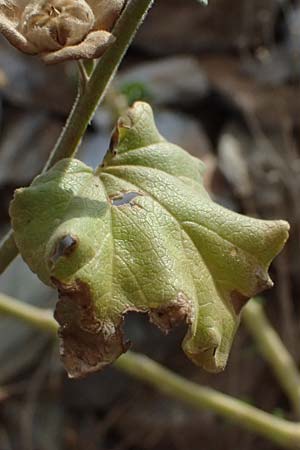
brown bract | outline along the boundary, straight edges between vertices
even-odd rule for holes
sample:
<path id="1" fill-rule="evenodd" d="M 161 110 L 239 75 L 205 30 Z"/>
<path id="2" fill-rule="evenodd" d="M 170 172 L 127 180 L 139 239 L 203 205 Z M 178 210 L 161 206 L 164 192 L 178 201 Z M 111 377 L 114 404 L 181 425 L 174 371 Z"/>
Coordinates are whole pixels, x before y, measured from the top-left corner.
<path id="1" fill-rule="evenodd" d="M 0 31 L 10 43 L 26 54 L 39 55 L 45 62 L 50 64 L 72 59 L 90 59 L 100 57 L 111 43 L 115 41 L 111 31 L 113 26 L 121 12 L 126 0 L 0 0 Z"/>

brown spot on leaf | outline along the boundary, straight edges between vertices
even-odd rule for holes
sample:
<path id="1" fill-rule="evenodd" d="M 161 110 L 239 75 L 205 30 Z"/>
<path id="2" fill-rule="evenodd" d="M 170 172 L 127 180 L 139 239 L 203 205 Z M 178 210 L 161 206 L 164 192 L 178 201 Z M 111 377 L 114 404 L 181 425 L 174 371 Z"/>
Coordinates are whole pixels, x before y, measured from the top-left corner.
<path id="1" fill-rule="evenodd" d="M 121 326 L 122 319 L 116 327 L 112 322 L 103 324 L 97 319 L 89 288 L 83 283 L 78 281 L 73 285 L 64 285 L 55 279 L 51 279 L 59 290 L 59 298 L 54 315 L 59 324 L 60 352 L 63 363 L 68 373 L 71 378 L 79 378 L 101 369 L 112 362 L 128 349 L 128 343 L 124 342 Z"/>
<path id="2" fill-rule="evenodd" d="M 235 312 L 238 316 L 239 315 L 242 309 L 248 301 L 249 299 L 250 298 L 246 296 L 237 291 L 232 291 L 230 294 L 231 301 Z"/>
<path id="3" fill-rule="evenodd" d="M 184 294 L 180 293 L 175 301 L 173 301 L 162 307 L 153 309 L 150 310 L 149 315 L 150 321 L 160 328 L 163 332 L 167 333 L 171 331 L 174 327 L 179 326 L 182 322 L 190 323 L 192 314 L 192 308 L 191 304 Z"/>

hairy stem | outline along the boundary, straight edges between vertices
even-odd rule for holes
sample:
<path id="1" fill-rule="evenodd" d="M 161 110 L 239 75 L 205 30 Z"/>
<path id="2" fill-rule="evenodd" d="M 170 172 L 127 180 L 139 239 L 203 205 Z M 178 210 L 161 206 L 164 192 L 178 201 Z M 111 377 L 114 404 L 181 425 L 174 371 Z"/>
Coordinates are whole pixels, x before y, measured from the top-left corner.
<path id="1" fill-rule="evenodd" d="M 113 31 L 116 40 L 112 46 L 107 50 L 96 66 L 86 86 L 82 95 L 78 95 L 66 124 L 45 166 L 44 171 L 46 171 L 61 159 L 66 158 L 74 157 L 92 117 L 95 111 L 103 99 L 108 88 L 126 52 L 134 37 L 136 32 L 143 21 L 154 0 L 129 0 L 126 7 Z M 10 231 L 5 237 L 0 244 L 0 275 L 18 254 L 18 250 L 15 244 L 12 231 Z"/>
<path id="2" fill-rule="evenodd" d="M 161 392 L 171 397 L 179 400 L 200 410 L 209 410 L 247 429 L 256 433 L 285 448 L 300 449 L 300 424 L 275 417 L 243 402 L 209 388 L 200 386 L 173 373 L 159 364 L 144 356 L 129 351 L 114 363 L 117 368 L 138 379 L 154 387 Z M 18 318 L 35 327 L 55 334 L 57 330 L 57 325 L 50 312 L 28 305 L 0 293 L 0 312 Z"/>
<path id="3" fill-rule="evenodd" d="M 300 374 L 293 359 L 269 321 L 265 314 L 264 310 L 261 304 L 254 300 L 251 300 L 244 309 L 243 316 L 244 323 L 256 342 L 260 351 L 272 369 L 279 382 L 280 385 L 285 392 L 298 419 L 300 419 Z"/>

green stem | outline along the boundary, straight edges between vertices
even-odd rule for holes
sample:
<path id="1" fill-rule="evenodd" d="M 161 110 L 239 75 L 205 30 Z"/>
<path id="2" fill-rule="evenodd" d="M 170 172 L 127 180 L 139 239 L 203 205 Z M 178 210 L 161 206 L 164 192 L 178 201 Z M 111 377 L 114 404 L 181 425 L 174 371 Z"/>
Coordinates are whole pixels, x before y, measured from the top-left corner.
<path id="1" fill-rule="evenodd" d="M 11 297 L 1 293 L 0 296 L 0 311 L 2 314 L 10 316 L 21 320 L 35 328 L 52 333 L 56 333 L 58 328 L 56 321 L 54 320 L 52 311 L 39 308 L 30 305 L 15 299 Z"/>
<path id="2" fill-rule="evenodd" d="M 183 378 L 144 356 L 132 352 L 128 352 L 114 363 L 117 368 L 138 379 L 154 387 L 161 392 L 171 397 L 182 401 L 200 410 L 209 410 L 247 429 L 256 433 L 285 448 L 300 449 L 300 424 L 275 417 L 243 402 L 209 388 L 200 386 Z M 50 312 L 28 305 L 0 293 L 0 312 L 18 318 L 42 330 L 55 334 L 58 327 Z"/>
<path id="3" fill-rule="evenodd" d="M 114 29 L 115 42 L 104 54 L 96 66 L 87 85 L 83 96 L 78 97 L 65 127 L 50 157 L 45 169 L 46 171 L 59 160 L 68 157 L 73 157 L 89 124 L 92 117 L 99 104 L 103 99 L 110 84 L 126 52 L 134 37 L 136 32 L 152 4 L 154 0 L 131 0 L 128 3 L 122 15 Z"/>
<path id="4" fill-rule="evenodd" d="M 43 172 L 45 172 L 61 159 L 74 157 L 89 123 L 101 101 L 102 101 L 111 82 L 126 52 L 134 37 L 136 32 L 143 21 L 154 0 L 129 0 L 126 7 L 113 31 L 116 40 L 112 46 L 107 50 L 96 66 L 86 87 L 83 94 L 78 96 L 73 107 L 66 124 L 45 166 Z M 3 273 L 8 266 L 15 258 L 18 254 L 18 250 L 14 241 L 13 233 L 11 230 L 0 243 L 0 274 Z"/>
<path id="5" fill-rule="evenodd" d="M 297 418 L 300 418 L 300 374 L 294 361 L 266 316 L 261 304 L 253 300 L 248 303 L 243 312 L 243 319 L 247 328 L 256 342 L 260 351 L 271 367 L 281 386 L 289 399 Z"/>
<path id="6" fill-rule="evenodd" d="M 10 230 L 4 237 L 0 242 L 0 274 L 2 274 L 7 268 L 11 262 L 15 259 L 19 252 L 17 247 L 16 246 L 12 230 Z"/>
<path id="7" fill-rule="evenodd" d="M 200 386 L 177 375 L 148 358 L 144 356 L 130 352 L 120 357 L 115 364 L 118 368 L 136 378 L 151 385 L 161 392 L 169 396 L 182 401 L 200 410 L 208 410 L 220 415 L 220 416 L 262 436 L 273 442 L 286 448 L 295 449 L 300 449 L 300 424 L 281 419 L 260 410 L 243 402 L 209 388 Z"/>

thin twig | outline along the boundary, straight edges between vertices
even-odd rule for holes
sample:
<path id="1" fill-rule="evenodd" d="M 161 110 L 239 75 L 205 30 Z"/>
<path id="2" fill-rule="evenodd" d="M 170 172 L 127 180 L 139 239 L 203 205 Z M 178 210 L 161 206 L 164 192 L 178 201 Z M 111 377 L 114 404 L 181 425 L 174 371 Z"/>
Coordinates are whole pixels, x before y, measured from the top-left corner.
<path id="1" fill-rule="evenodd" d="M 52 311 L 35 307 L 15 299 L 2 293 L 0 295 L 0 312 L 3 314 L 14 317 L 23 321 L 29 324 L 34 328 L 36 328 L 53 333 L 57 333 L 57 324 L 53 318 Z"/>
<path id="2" fill-rule="evenodd" d="M 245 306 L 243 313 L 243 319 L 247 328 L 256 342 L 260 351 L 272 369 L 279 382 L 289 399 L 297 419 L 300 419 L 300 375 L 296 365 L 293 359 L 267 318 L 261 305 L 256 301 L 252 300 Z"/>
<path id="3" fill-rule="evenodd" d="M 129 351 L 127 354 L 120 357 L 115 363 L 116 367 L 122 370 L 136 378 L 153 386 L 161 392 L 201 410 L 206 409 L 218 414 L 227 419 L 247 429 L 263 436 L 273 442 L 286 448 L 296 449 L 300 449 L 300 424 L 281 419 L 260 410 L 241 401 L 207 387 L 203 387 L 191 382 L 163 367 L 149 358 Z"/>
<path id="4" fill-rule="evenodd" d="M 209 410 L 247 429 L 256 433 L 285 448 L 300 449 L 300 424 L 281 419 L 229 396 L 209 388 L 200 386 L 173 373 L 159 364 L 144 356 L 132 352 L 128 352 L 114 363 L 117 368 L 142 381 L 149 384 L 163 393 L 201 410 Z M 0 311 L 11 316 L 22 320 L 44 331 L 56 334 L 57 324 L 50 313 L 35 307 L 26 305 L 18 300 L 9 298 L 0 294 Z"/>
<path id="5" fill-rule="evenodd" d="M 14 259 L 15 259 L 19 252 L 14 239 L 12 230 L 10 230 L 4 237 L 0 242 L 0 274 L 2 274 L 7 268 Z"/>
<path id="6" fill-rule="evenodd" d="M 78 96 L 63 130 L 44 168 L 43 172 L 45 172 L 61 159 L 74 157 L 81 142 L 83 136 L 97 108 L 102 101 L 113 78 L 124 56 L 145 16 L 153 3 L 154 0 L 129 0 L 120 18 L 113 31 L 116 40 L 100 59 L 91 76 L 83 94 Z M 19 253 L 15 243 L 12 230 L 5 237 L 0 244 L 0 275 Z"/>

